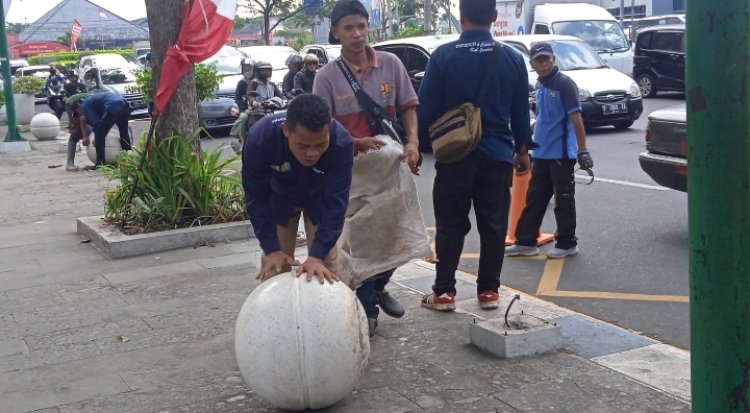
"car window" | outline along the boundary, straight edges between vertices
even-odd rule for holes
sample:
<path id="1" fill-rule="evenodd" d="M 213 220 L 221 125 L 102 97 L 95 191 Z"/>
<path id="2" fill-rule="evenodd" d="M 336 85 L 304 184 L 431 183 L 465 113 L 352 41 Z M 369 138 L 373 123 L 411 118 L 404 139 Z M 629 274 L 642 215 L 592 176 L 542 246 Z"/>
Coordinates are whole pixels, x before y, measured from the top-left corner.
<path id="1" fill-rule="evenodd" d="M 323 50 L 319 48 L 315 48 L 308 52 L 309 53 L 313 53 L 318 57 L 319 63 L 320 65 L 324 65 L 328 62 L 327 57 L 324 50 Z"/>
<path id="2" fill-rule="evenodd" d="M 607 66 L 606 64 L 598 54 L 585 43 L 580 41 L 554 41 L 550 43 L 553 49 L 557 65 L 562 70 L 570 70 L 593 69 Z"/>
<path id="3" fill-rule="evenodd" d="M 388 46 L 380 47 L 379 50 L 384 51 L 395 54 L 404 65 L 406 66 L 406 62 L 407 62 L 405 54 L 406 52 L 404 47 L 400 45 L 395 45 L 397 46 Z"/>
<path id="4" fill-rule="evenodd" d="M 676 32 L 657 32 L 653 41 L 653 48 L 657 50 L 669 51 L 676 52 L 682 52 L 682 33 Z"/>
<path id="5" fill-rule="evenodd" d="M 554 23 L 552 27 L 555 34 L 569 35 L 580 38 L 591 46 L 598 52 L 605 52 L 620 51 L 629 49 L 629 44 L 618 22 L 603 20 L 601 21 L 575 21 Z"/>
<path id="6" fill-rule="evenodd" d="M 421 50 L 417 48 L 407 46 L 405 49 L 406 58 L 406 62 L 405 66 L 408 73 L 411 78 L 418 73 L 425 71 L 427 64 L 428 60 L 428 56 Z"/>
<path id="7" fill-rule="evenodd" d="M 128 63 L 126 59 L 119 55 L 98 55 L 93 58 L 96 63 L 97 67 L 102 68 L 118 68 L 127 67 Z"/>
<path id="8" fill-rule="evenodd" d="M 82 60 L 81 66 L 84 67 L 88 67 L 92 66 L 90 58 L 85 58 L 87 59 Z"/>
<path id="9" fill-rule="evenodd" d="M 540 24 L 536 24 L 534 27 L 534 29 L 533 33 L 536 34 L 550 34 L 550 31 L 548 26 Z"/>
<path id="10" fill-rule="evenodd" d="M 653 37 L 653 32 L 644 32 L 646 33 L 641 33 L 637 38 L 637 46 L 642 49 L 651 49 L 651 41 Z"/>

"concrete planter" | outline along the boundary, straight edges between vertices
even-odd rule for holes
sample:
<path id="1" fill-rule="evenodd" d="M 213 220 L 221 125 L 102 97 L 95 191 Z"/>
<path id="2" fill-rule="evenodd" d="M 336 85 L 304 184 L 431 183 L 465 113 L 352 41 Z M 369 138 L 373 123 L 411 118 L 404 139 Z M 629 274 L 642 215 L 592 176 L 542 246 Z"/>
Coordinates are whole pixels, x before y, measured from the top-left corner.
<path id="1" fill-rule="evenodd" d="M 244 221 L 221 224 L 208 225 L 199 227 L 178 229 L 144 234 L 130 235 L 123 234 L 117 227 L 105 223 L 102 216 L 77 218 L 77 233 L 88 240 L 101 252 L 110 259 L 123 258 L 170 250 L 212 243 L 241 240 L 246 240 L 255 237 L 250 221 Z"/>
<path id="2" fill-rule="evenodd" d="M 25 125 L 30 123 L 35 114 L 35 98 L 33 95 L 19 94 L 13 94 L 14 98 L 16 117 L 16 121 L 18 125 Z"/>

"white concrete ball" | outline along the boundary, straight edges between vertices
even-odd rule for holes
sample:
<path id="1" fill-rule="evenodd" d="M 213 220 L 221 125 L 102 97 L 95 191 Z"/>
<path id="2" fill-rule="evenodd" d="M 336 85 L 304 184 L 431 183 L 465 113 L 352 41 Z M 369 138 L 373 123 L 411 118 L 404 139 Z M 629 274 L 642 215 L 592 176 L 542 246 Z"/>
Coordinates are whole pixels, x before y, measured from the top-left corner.
<path id="1" fill-rule="evenodd" d="M 116 126 L 110 130 L 105 139 L 105 163 L 108 165 L 116 165 L 117 161 L 117 155 L 121 150 L 119 130 Z M 86 152 L 89 159 L 92 163 L 96 163 L 95 134 L 92 132 L 89 137 L 90 143 L 86 148 Z"/>
<path id="2" fill-rule="evenodd" d="M 370 346 L 367 321 L 364 310 L 353 292 L 342 282 L 321 284 L 315 279 L 308 283 L 304 275 L 299 278 L 290 273 L 283 273 L 265 281 L 250 294 L 240 310 L 235 329 L 235 353 L 240 370 L 248 386 L 259 396 L 278 408 L 290 410 L 317 409 L 332 405 L 349 395 L 364 372 L 369 358 Z"/>
<path id="3" fill-rule="evenodd" d="M 54 114 L 43 112 L 44 113 L 39 113 L 33 116 L 30 123 L 30 132 L 39 140 L 52 140 L 56 138 L 60 131 L 60 121 Z"/>

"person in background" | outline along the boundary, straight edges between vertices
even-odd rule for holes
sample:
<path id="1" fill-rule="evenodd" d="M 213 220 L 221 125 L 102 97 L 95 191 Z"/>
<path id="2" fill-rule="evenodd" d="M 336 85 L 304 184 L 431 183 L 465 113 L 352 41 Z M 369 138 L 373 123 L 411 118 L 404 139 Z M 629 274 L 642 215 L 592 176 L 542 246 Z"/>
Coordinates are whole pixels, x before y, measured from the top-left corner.
<path id="1" fill-rule="evenodd" d="M 96 169 L 105 164 L 105 148 L 106 136 L 114 125 L 117 125 L 120 135 L 120 144 L 122 150 L 131 150 L 131 144 L 128 121 L 130 114 L 130 107 L 127 101 L 120 95 L 112 93 L 97 93 L 72 102 L 71 109 L 77 112 L 77 115 L 82 117 L 85 122 L 92 127 L 95 135 L 94 142 L 96 153 L 96 162 L 94 166 L 85 169 Z"/>
<path id="2" fill-rule="evenodd" d="M 306 93 L 311 93 L 312 91 L 314 81 L 318 68 L 319 62 L 317 56 L 313 54 L 307 54 L 303 60 L 303 69 L 296 74 L 294 78 L 294 89 L 296 90 L 300 89 Z"/>
<path id="3" fill-rule="evenodd" d="M 89 140 L 88 136 L 89 128 L 80 112 L 72 109 L 75 103 L 86 98 L 90 95 L 84 92 L 71 95 L 66 101 L 66 106 L 69 120 L 68 125 L 69 135 L 69 140 L 67 146 L 67 156 L 66 171 L 73 172 L 78 172 L 79 168 L 75 164 L 75 155 L 77 150 L 78 142 L 82 141 L 85 146 L 89 145 Z"/>
<path id="4" fill-rule="evenodd" d="M 284 96 L 290 99 L 294 96 L 294 81 L 296 74 L 302 70 L 303 66 L 303 58 L 298 54 L 296 53 L 289 56 L 286 61 L 286 65 L 289 70 L 285 75 L 283 80 L 281 89 Z"/>
<path id="5" fill-rule="evenodd" d="M 241 72 L 243 77 L 238 81 L 235 92 L 235 101 L 241 113 L 248 109 L 249 105 L 247 97 L 249 86 L 254 76 L 254 63 L 253 59 L 246 57 L 241 60 L 241 66 L 240 64 Z"/>

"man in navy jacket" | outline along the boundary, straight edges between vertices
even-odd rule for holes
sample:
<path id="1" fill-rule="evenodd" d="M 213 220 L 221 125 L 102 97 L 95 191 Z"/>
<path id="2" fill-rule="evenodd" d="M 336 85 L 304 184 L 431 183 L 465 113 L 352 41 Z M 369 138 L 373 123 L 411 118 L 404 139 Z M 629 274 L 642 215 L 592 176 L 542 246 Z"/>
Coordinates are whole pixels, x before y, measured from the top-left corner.
<path id="1" fill-rule="evenodd" d="M 299 220 L 303 211 L 304 215 L 309 256 L 297 270 L 297 276 L 306 272 L 308 282 L 315 275 L 322 284 L 326 280 L 333 282 L 338 279 L 333 272 L 335 260 L 335 245 L 342 231 L 352 177 L 353 152 L 351 135 L 337 122 L 332 120 L 329 107 L 321 97 L 304 93 L 292 100 L 286 113 L 265 117 L 252 126 L 246 135 L 242 158 L 242 179 L 249 217 L 264 254 L 258 279 L 265 280 L 281 272 L 289 271 L 295 262 L 293 257 Z"/>
<path id="2" fill-rule="evenodd" d="M 71 109 L 77 111 L 93 129 L 95 137 L 94 142 L 96 153 L 96 162 L 94 169 L 105 163 L 105 140 L 107 135 L 113 126 L 117 125 L 120 136 L 120 144 L 122 150 L 131 150 L 131 140 L 128 123 L 130 112 L 130 107 L 127 101 L 120 95 L 106 92 L 102 92 L 84 98 L 71 104 Z"/>

